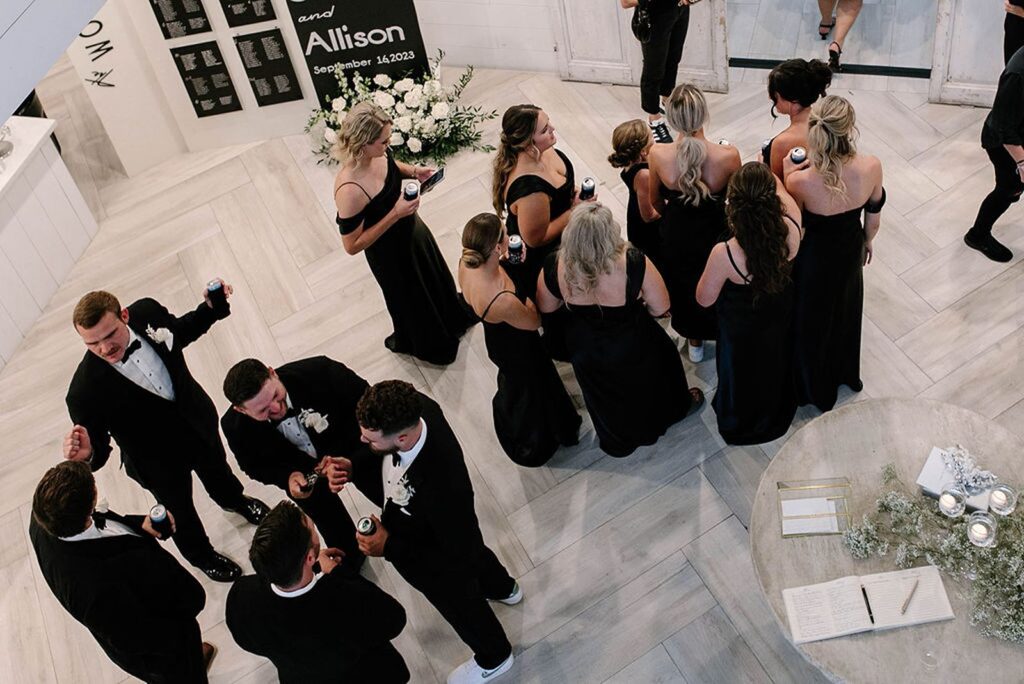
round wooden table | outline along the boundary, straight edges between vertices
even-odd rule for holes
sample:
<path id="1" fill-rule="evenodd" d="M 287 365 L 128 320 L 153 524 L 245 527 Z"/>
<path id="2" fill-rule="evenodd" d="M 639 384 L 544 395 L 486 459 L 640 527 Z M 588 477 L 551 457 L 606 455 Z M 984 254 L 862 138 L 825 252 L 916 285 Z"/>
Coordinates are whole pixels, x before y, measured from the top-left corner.
<path id="1" fill-rule="evenodd" d="M 854 521 L 875 510 L 875 500 L 882 489 L 881 468 L 892 462 L 905 486 L 916 488 L 914 482 L 932 447 L 962 443 L 983 467 L 1009 482 L 1024 483 L 1024 444 L 1021 439 L 981 415 L 956 406 L 922 399 L 883 399 L 862 401 L 822 415 L 794 434 L 763 473 L 754 503 L 749 528 L 753 561 L 762 591 L 786 634 L 791 635 L 782 595 L 782 589 L 828 581 L 839 577 L 897 570 L 891 554 L 858 562 L 845 550 L 840 535 L 782 538 L 776 482 L 847 476 L 852 486 L 850 506 Z M 1024 680 L 1024 646 L 984 637 L 968 624 L 969 604 L 959 596 L 962 587 L 943 573 L 943 579 L 956 619 L 881 632 L 870 632 L 796 646 L 806 658 L 836 682 L 1016 682 Z M 937 642 L 941 659 L 935 672 L 926 672 L 920 656 L 929 640 Z"/>

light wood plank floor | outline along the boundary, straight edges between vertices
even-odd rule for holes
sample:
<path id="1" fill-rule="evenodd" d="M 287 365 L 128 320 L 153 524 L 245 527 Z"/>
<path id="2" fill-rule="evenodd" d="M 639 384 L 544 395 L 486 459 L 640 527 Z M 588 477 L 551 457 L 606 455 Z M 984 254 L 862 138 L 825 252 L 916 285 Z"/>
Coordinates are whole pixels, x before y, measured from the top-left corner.
<path id="1" fill-rule="evenodd" d="M 59 442 L 69 425 L 62 399 L 83 347 L 70 325 L 70 307 L 87 288 L 108 287 L 125 301 L 151 294 L 179 312 L 193 306 L 206 280 L 220 274 L 235 285 L 234 314 L 188 351 L 191 368 L 222 409 L 222 375 L 239 357 L 256 355 L 271 363 L 322 353 L 344 361 L 370 380 L 405 378 L 439 399 L 464 444 L 485 537 L 519 579 L 527 595 L 522 605 L 496 608 L 517 650 L 517 666 L 507 681 L 526 682 L 811 682 L 823 680 L 792 648 L 756 589 L 746 529 L 759 476 L 785 439 L 757 447 L 724 447 L 711 409 L 674 427 L 658 444 L 621 461 L 601 455 L 589 428 L 580 446 L 559 452 L 547 467 L 528 471 L 508 463 L 493 436 L 489 402 L 496 384 L 479 327 L 469 332 L 455 364 L 441 369 L 386 352 L 381 341 L 391 331 L 381 296 L 363 258 L 344 255 L 332 218 L 330 169 L 316 165 L 302 136 L 190 155 L 128 180 L 102 150 L 104 133 L 84 116 L 76 83 L 58 69 L 40 90 L 58 125 L 70 166 L 100 218 L 101 230 L 18 353 L 0 373 L 0 430 L 6 447 L 0 470 L 0 680 L 11 682 L 118 682 L 124 680 L 82 628 L 65 615 L 42 582 L 25 534 L 31 493 L 41 472 L 59 458 Z M 857 107 L 863 149 L 883 159 L 889 196 L 873 264 L 866 269 L 866 317 L 863 340 L 863 393 L 842 400 L 923 395 L 967 406 L 1024 434 L 1024 297 L 1024 263 L 995 264 L 966 249 L 960 241 L 992 179 L 977 141 L 983 110 L 927 104 L 924 80 L 843 78 L 832 91 L 850 97 Z M 514 103 L 532 101 L 548 110 L 578 174 L 598 177 L 600 199 L 624 217 L 625 188 L 605 161 L 612 126 L 640 114 L 634 88 L 560 82 L 554 75 L 480 70 L 465 96 L 500 111 Z M 368 572 L 407 607 L 410 623 L 397 643 L 418 682 L 437 682 L 470 654 L 431 607 L 385 564 L 374 559 Z M 464 154 L 449 162 L 446 181 L 424 201 L 422 213 L 454 268 L 460 228 L 471 214 L 489 209 L 489 160 L 484 154 Z M 730 95 L 713 95 L 709 136 L 729 138 L 750 159 L 782 123 L 770 120 L 762 72 L 734 72 Z M 209 599 L 200 620 L 206 637 L 221 648 L 211 674 L 214 682 L 275 681 L 274 668 L 234 646 L 222 620 L 226 586 L 204 581 Z M 252 527 L 215 507 L 199 485 L 196 497 L 215 546 L 244 564 Z M 100 489 L 118 510 L 142 511 L 150 499 L 116 467 L 99 472 Z M 1020 207 L 1013 207 L 996 231 L 1024 255 Z M 701 365 L 685 362 L 689 376 L 710 392 L 716 385 L 713 348 Z M 247 482 L 247 491 L 273 503 L 283 498 L 278 490 Z M 349 489 L 344 495 L 354 513 L 370 512 L 368 501 Z M 816 415 L 803 408 L 794 430 Z M 495 140 L 497 123 L 488 123 L 484 137 Z"/>

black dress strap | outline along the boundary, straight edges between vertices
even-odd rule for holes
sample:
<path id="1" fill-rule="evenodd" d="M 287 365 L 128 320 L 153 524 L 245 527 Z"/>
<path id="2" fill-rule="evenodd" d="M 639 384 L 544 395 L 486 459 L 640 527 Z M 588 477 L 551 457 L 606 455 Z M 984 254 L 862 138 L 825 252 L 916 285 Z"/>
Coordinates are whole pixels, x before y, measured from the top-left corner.
<path id="1" fill-rule="evenodd" d="M 368 192 L 358 183 L 353 181 L 348 181 L 343 183 L 339 184 L 335 191 L 335 197 L 337 194 L 338 190 L 347 185 L 354 185 L 364 192 L 364 193 L 368 199 L 372 199 Z"/>
<path id="2" fill-rule="evenodd" d="M 886 192 L 884 186 L 882 189 L 882 194 L 880 198 L 877 202 L 872 202 L 870 197 L 863 207 L 863 210 L 867 213 L 875 214 L 880 213 L 886 201 Z"/>
<path id="3" fill-rule="evenodd" d="M 549 182 L 537 175 L 529 174 L 518 177 L 510 184 L 506 194 L 506 206 L 510 206 L 519 199 L 535 193 L 542 192 L 551 197 L 554 193 L 554 189 Z"/>
<path id="4" fill-rule="evenodd" d="M 728 258 L 734 269 L 741 277 L 745 283 L 749 284 L 750 280 L 750 276 L 742 272 L 737 265 L 732 254 L 727 240 L 724 244 L 726 248 Z"/>
<path id="5" fill-rule="evenodd" d="M 550 293 L 560 300 L 564 300 L 559 286 L 557 273 L 558 267 L 558 263 L 557 252 L 552 252 L 546 259 L 543 268 L 543 275 L 545 284 Z"/>
<path id="6" fill-rule="evenodd" d="M 626 301 L 627 305 L 631 302 L 637 299 L 640 295 L 646 271 L 646 257 L 642 251 L 630 245 L 626 254 Z"/>
<path id="7" fill-rule="evenodd" d="M 514 295 L 517 294 L 511 290 L 501 290 L 495 295 L 485 308 L 483 312 L 480 316 L 481 322 L 485 319 L 490 309 L 495 302 L 501 295 L 506 293 Z"/>

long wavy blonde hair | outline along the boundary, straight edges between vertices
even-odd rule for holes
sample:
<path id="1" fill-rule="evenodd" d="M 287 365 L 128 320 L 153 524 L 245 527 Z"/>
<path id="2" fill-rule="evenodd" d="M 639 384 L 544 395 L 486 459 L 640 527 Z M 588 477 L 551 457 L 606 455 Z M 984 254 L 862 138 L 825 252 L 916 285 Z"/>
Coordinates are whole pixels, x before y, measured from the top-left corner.
<path id="1" fill-rule="evenodd" d="M 694 84 L 680 84 L 673 90 L 666 105 L 666 117 L 670 125 L 682 135 L 677 146 L 676 161 L 679 172 L 677 187 L 685 203 L 695 206 L 710 196 L 710 190 L 701 177 L 701 167 L 708 157 L 705 144 L 692 136 L 706 126 L 709 120 L 709 113 L 704 93 Z"/>
<path id="2" fill-rule="evenodd" d="M 505 186 L 517 163 L 519 154 L 533 145 L 533 138 L 541 108 L 531 104 L 520 104 L 508 108 L 502 118 L 502 130 L 498 150 L 493 165 L 492 192 L 492 203 L 499 218 L 503 218 L 505 211 Z"/>
<path id="3" fill-rule="evenodd" d="M 625 251 L 626 243 L 621 236 L 621 229 L 608 208 L 599 203 L 581 203 L 573 210 L 565 230 L 562 235 L 561 246 L 558 253 L 569 293 L 579 295 L 589 293 L 596 288 L 602 275 L 610 274 L 615 263 Z"/>
<path id="4" fill-rule="evenodd" d="M 809 116 L 808 151 L 811 163 L 821 176 L 825 186 L 829 191 L 837 195 L 845 194 L 846 186 L 842 178 L 843 165 L 855 157 L 857 152 L 855 143 L 858 135 L 854 108 L 850 102 L 840 96 L 828 95 L 813 105 Z"/>
<path id="5" fill-rule="evenodd" d="M 363 101 L 353 106 L 345 116 L 338 131 L 338 144 L 347 161 L 356 160 L 362 155 L 363 148 L 367 145 L 374 142 L 381 134 L 386 125 L 391 124 L 392 120 L 380 107 L 369 101 Z"/>

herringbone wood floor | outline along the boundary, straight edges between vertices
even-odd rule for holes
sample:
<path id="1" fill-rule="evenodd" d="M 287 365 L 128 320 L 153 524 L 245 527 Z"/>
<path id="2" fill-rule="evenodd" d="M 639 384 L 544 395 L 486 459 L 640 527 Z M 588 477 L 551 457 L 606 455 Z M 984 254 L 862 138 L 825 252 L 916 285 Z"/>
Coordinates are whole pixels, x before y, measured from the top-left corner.
<path id="1" fill-rule="evenodd" d="M 59 458 L 59 442 L 69 426 L 62 395 L 83 349 L 69 322 L 72 304 L 88 289 L 107 287 L 126 301 L 148 294 L 180 312 L 195 305 L 204 282 L 218 274 L 235 285 L 233 315 L 187 351 L 192 369 L 222 409 L 220 385 L 225 369 L 244 356 L 257 356 L 271 364 L 321 353 L 343 361 L 371 381 L 395 377 L 409 380 L 441 402 L 465 446 L 485 536 L 527 592 L 522 605 L 496 609 L 516 647 L 517 663 L 508 681 L 627 682 L 819 681 L 821 677 L 793 650 L 759 594 L 749 559 L 746 527 L 759 475 L 785 439 L 758 447 L 726 448 L 718 437 L 711 409 L 676 426 L 658 444 L 619 461 L 598 452 L 590 432 L 577 448 L 563 450 L 544 468 L 526 471 L 507 462 L 493 435 L 489 405 L 496 381 L 478 328 L 468 333 L 455 364 L 441 369 L 388 353 L 381 342 L 390 330 L 381 295 L 362 258 L 345 255 L 332 221 L 331 170 L 316 165 L 302 136 L 189 155 L 133 179 L 124 179 L 74 74 L 58 67 L 40 89 L 49 112 L 57 118 L 67 161 L 100 221 L 101 230 L 14 359 L 0 372 L 0 430 L 5 442 L 0 479 L 0 681 L 116 682 L 123 679 L 84 630 L 65 615 L 40 578 L 25 532 L 32 490 L 41 473 Z M 1024 264 L 996 265 L 967 250 L 959 241 L 992 179 L 977 139 L 984 110 L 927 104 L 924 81 L 842 76 L 831 91 L 851 98 L 858 111 L 862 149 L 883 159 L 889 196 L 872 266 L 867 267 L 862 393 L 842 399 L 924 395 L 969 407 L 1024 434 L 1024 296 Z M 598 177 L 600 199 L 624 217 L 625 188 L 605 161 L 613 125 L 638 115 L 636 89 L 561 82 L 551 74 L 480 70 L 466 96 L 496 110 L 527 100 L 545 107 L 578 174 Z M 418 682 L 438 682 L 469 653 L 431 607 L 383 563 L 374 560 L 369 573 L 406 606 L 410 622 L 397 643 Z M 485 154 L 462 154 L 448 164 L 447 179 L 424 203 L 422 212 L 454 268 L 460 228 L 469 216 L 489 209 L 489 160 Z M 731 94 L 714 96 L 709 136 L 729 138 L 749 159 L 782 124 L 771 121 L 761 71 L 734 72 Z M 276 680 L 273 667 L 235 647 L 222 621 L 226 587 L 204 581 L 209 599 L 200 620 L 206 637 L 221 648 L 211 674 L 215 682 Z M 197 500 L 216 547 L 243 563 L 252 530 L 237 516 L 219 511 L 197 485 Z M 118 510 L 142 511 L 149 497 L 112 464 L 99 473 L 100 490 Z M 1024 253 L 1020 208 L 1014 208 L 996 230 L 1018 254 Z M 697 367 L 685 361 L 690 378 L 710 391 L 716 384 L 713 354 Z M 282 492 L 246 481 L 248 492 L 276 503 Z M 371 510 L 360 494 L 348 489 L 344 496 L 355 514 Z M 803 409 L 794 430 L 816 413 Z M 496 122 L 489 123 L 484 137 L 495 140 Z"/>

